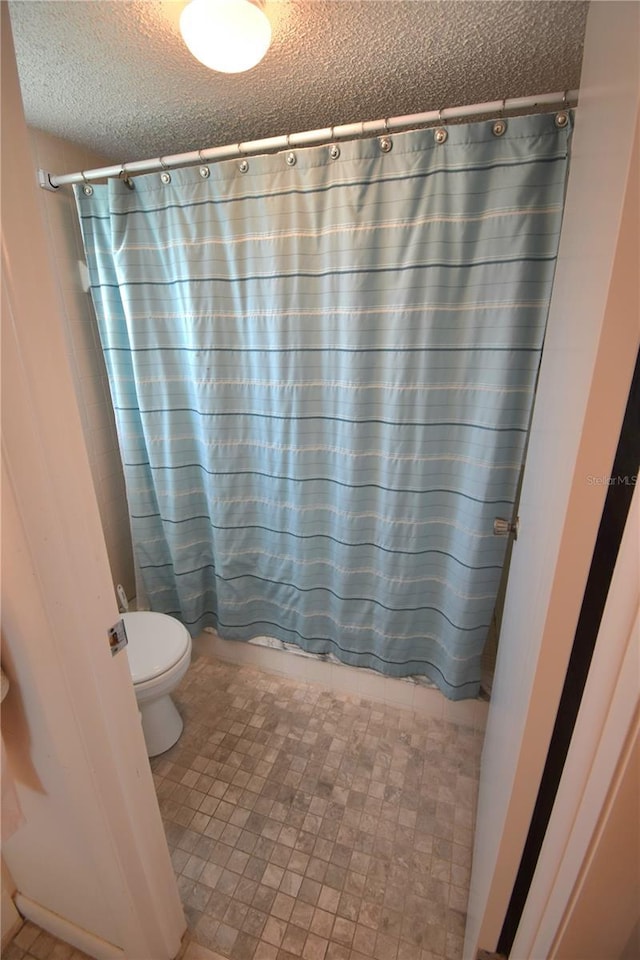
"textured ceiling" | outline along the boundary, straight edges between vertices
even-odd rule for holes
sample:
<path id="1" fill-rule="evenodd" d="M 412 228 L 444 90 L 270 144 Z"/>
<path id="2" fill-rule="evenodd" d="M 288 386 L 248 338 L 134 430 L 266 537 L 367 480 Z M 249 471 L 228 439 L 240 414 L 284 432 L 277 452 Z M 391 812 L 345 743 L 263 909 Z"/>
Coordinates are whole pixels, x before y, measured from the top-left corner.
<path id="1" fill-rule="evenodd" d="M 137 159 L 352 122 L 424 111 L 448 106 L 578 88 L 587 3 L 431 0 L 269 0 L 264 8 L 272 24 L 273 44 L 261 64 L 243 75 L 215 74 L 192 58 L 182 43 L 177 22 L 184 3 L 165 0 L 11 0 L 10 10 L 26 115 L 29 124 L 84 145 L 115 162 Z"/>

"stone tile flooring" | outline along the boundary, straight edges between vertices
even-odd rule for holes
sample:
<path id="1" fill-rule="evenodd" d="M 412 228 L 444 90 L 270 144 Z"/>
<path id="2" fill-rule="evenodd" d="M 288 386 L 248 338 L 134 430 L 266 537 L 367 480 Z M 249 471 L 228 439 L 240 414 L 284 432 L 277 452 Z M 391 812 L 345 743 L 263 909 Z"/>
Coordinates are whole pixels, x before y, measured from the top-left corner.
<path id="1" fill-rule="evenodd" d="M 152 763 L 157 792 L 189 927 L 184 955 L 186 960 L 450 960 L 461 958 L 482 735 L 472 729 L 253 669 L 200 657 L 195 661 L 174 697 L 185 719 L 185 731 L 175 747 Z"/>
<path id="2" fill-rule="evenodd" d="M 167 837 L 189 927 L 179 957 L 188 960 L 460 960 L 462 949 L 482 735 L 473 729 L 241 666 L 201 657 L 195 660 L 174 697 L 185 719 L 185 731 L 174 748 L 151 762 Z M 7 950 L 5 960 L 83 960 L 84 955 L 26 923 Z"/>
<path id="3" fill-rule="evenodd" d="M 42 930 L 33 923 L 27 922 L 22 927 L 5 950 L 2 951 L 2 960 L 91 960 L 86 954 L 59 940 Z"/>

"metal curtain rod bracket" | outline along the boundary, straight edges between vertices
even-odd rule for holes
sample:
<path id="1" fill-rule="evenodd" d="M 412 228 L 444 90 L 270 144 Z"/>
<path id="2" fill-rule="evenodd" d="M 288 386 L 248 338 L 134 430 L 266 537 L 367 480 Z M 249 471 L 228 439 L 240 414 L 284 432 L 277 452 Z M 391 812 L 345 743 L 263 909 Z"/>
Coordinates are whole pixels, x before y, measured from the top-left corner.
<path id="1" fill-rule="evenodd" d="M 41 188 L 54 192 L 58 190 L 59 186 L 52 183 L 51 174 L 41 168 L 38 168 L 37 173 L 38 183 Z"/>
<path id="2" fill-rule="evenodd" d="M 507 111 L 534 110 L 539 107 L 559 106 L 566 109 L 570 103 L 577 104 L 578 90 L 573 90 L 519 98 L 504 99 L 478 104 L 445 108 L 423 113 L 341 125 L 258 140 L 206 148 L 185 153 L 109 166 L 70 174 L 55 175 L 41 169 L 38 170 L 38 182 L 43 189 L 53 190 L 71 184 L 118 177 L 125 168 L 127 177 L 174 168 L 218 161 L 321 144 L 329 144 L 335 141 L 387 134 L 391 131 L 406 128 L 418 128 L 432 124 L 441 124 L 447 121 L 489 114 L 501 116 Z"/>

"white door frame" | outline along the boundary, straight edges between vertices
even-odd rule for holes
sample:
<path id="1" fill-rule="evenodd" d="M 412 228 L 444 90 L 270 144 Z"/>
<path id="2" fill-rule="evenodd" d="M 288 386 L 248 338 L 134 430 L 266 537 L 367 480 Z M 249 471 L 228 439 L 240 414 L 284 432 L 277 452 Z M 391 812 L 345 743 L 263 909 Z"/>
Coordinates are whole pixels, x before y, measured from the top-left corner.
<path id="1" fill-rule="evenodd" d="M 479 948 L 492 951 L 496 948 L 522 854 L 544 766 L 578 618 L 606 492 L 603 480 L 611 469 L 638 347 L 637 315 L 632 310 L 638 270 L 618 247 L 630 173 L 635 124 L 640 100 L 638 77 L 638 3 L 597 2 L 590 4 L 578 108 L 561 241 L 520 504 L 520 537 L 514 546 L 483 755 L 464 957 L 473 960 Z M 617 254 L 621 268 L 613 282 Z"/>
<path id="2" fill-rule="evenodd" d="M 608 802 L 625 772 L 625 765 L 633 761 L 633 729 L 640 721 L 638 710 L 640 699 L 640 549 L 640 495 L 636 489 L 627 522 L 572 740 L 550 820 L 512 951 L 514 957 L 549 958 L 558 956 L 555 946 L 571 918 L 572 908 L 588 875 L 590 858 L 595 841 L 606 825 Z M 613 951 L 613 935 L 606 931 L 608 908 L 604 901 L 601 918 L 595 918 L 608 941 L 600 946 Z M 627 825 L 629 843 L 633 843 L 633 825 Z M 622 930 L 622 947 L 630 931 Z"/>
<path id="3" fill-rule="evenodd" d="M 2 704 L 3 740 L 25 821 L 3 844 L 3 856 L 18 888 L 20 911 L 95 957 L 168 960 L 178 952 L 185 922 L 164 834 L 125 652 L 111 656 L 106 631 L 119 618 L 66 351 L 57 288 L 36 193 L 37 187 L 20 94 L 6 2 L 2 4 L 2 249 L 3 405 L 2 461 L 3 473 L 3 665 L 12 685 Z"/>

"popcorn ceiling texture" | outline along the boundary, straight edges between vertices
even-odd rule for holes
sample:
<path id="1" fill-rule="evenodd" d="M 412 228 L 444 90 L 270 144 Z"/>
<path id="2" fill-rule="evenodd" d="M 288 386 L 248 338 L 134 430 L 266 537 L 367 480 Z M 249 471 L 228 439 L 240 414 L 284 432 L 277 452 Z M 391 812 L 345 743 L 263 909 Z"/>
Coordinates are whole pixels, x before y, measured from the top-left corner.
<path id="1" fill-rule="evenodd" d="M 84 146 L 116 162 L 137 159 L 352 122 L 424 111 L 448 106 L 578 88 L 587 2 L 470 2 L 454 0 L 267 0 L 265 9 L 272 23 L 273 43 L 263 62 L 244 75 L 222 75 L 208 70 L 190 55 L 179 36 L 178 17 L 185 3 L 162 0 L 94 0 L 87 2 L 12 0 L 10 8 L 26 116 L 31 125 Z"/>

